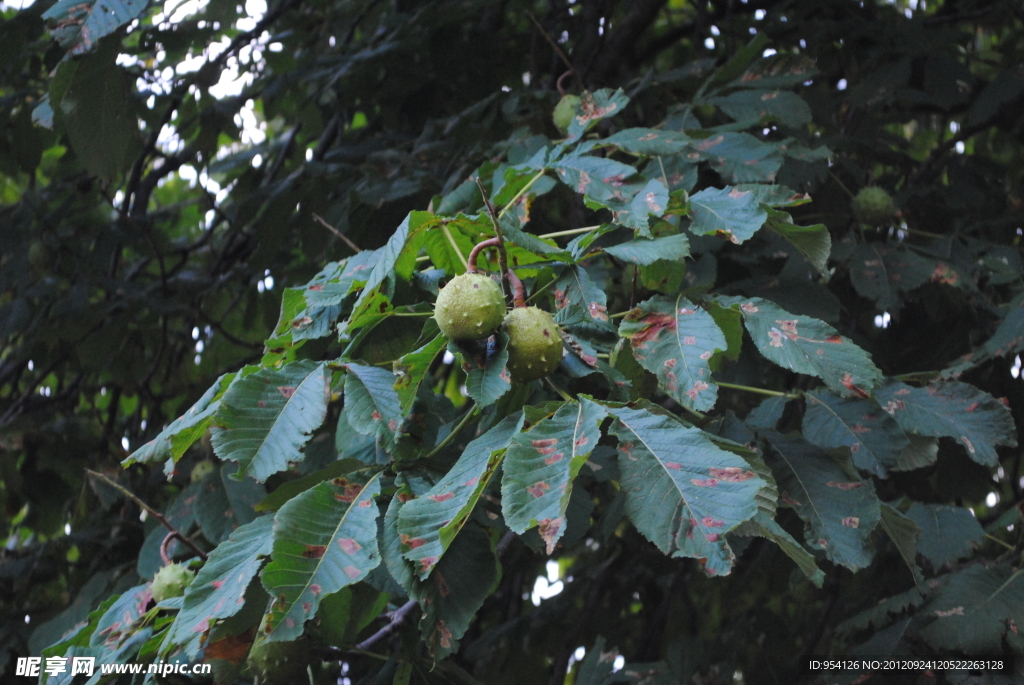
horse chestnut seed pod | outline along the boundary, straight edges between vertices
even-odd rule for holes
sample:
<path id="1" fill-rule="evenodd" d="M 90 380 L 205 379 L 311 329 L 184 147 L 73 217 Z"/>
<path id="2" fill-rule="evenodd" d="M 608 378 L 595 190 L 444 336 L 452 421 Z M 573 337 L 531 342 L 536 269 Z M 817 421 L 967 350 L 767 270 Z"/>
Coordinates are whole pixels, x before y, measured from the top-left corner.
<path id="1" fill-rule="evenodd" d="M 477 273 L 465 273 L 454 278 L 441 290 L 436 300 L 434 316 L 442 333 L 451 341 L 466 341 L 484 339 L 493 334 L 501 325 L 506 309 L 504 297 L 500 285 L 487 276 Z"/>
<path id="2" fill-rule="evenodd" d="M 563 345 L 557 324 L 549 313 L 534 306 L 514 308 L 506 317 L 503 325 L 509 337 L 507 366 L 513 382 L 520 384 L 547 376 L 557 368 L 563 356 Z"/>

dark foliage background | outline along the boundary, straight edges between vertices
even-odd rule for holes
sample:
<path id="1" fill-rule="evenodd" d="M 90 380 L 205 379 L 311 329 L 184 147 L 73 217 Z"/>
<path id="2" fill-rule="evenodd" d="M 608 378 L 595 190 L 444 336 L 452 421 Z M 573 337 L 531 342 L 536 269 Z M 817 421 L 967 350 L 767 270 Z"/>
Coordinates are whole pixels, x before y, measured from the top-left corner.
<path id="1" fill-rule="evenodd" d="M 808 147 L 828 146 L 829 159 L 787 157 L 775 180 L 814 199 L 791 210 L 797 225 L 825 224 L 832 242 L 829 280 L 812 279 L 769 240 L 752 241 L 711 262 L 690 261 L 688 274 L 725 295 L 763 296 L 795 313 L 821 318 L 869 352 L 883 374 L 917 384 L 945 369 L 1006 403 L 1018 424 L 1024 407 L 1018 352 L 1023 348 L 1021 233 L 1024 222 L 1024 12 L 1015 0 L 930 2 L 598 0 L 282 0 L 265 6 L 214 1 L 191 13 L 134 2 L 38 2 L 23 10 L 0 9 L 0 497 L 7 539 L 0 557 L 0 672 L 12 677 L 15 656 L 38 655 L 109 597 L 147 580 L 160 565 L 159 524 L 122 493 L 86 475 L 87 469 L 104 474 L 202 540 L 213 524 L 179 504 L 195 465 L 215 457 L 208 438 L 194 444 L 168 480 L 159 464 L 122 468 L 119 463 L 186 410 L 224 373 L 259 361 L 278 322 L 284 290 L 307 283 L 327 262 L 383 246 L 410 211 L 439 207 L 476 169 L 531 146 L 531 136 L 561 137 L 551 121 L 560 78 L 569 91 L 623 88 L 632 101 L 622 114 L 597 125 L 601 136 L 630 127 L 726 130 L 736 117 L 709 103 L 687 108 L 709 75 L 759 36 L 756 51 L 812 60 L 817 70 L 778 111 L 748 130 L 769 143 L 792 135 Z M 992 639 L 967 653 L 1021 651 L 1017 622 L 1024 619 L 1024 588 L 1017 582 L 1021 548 L 1021 454 L 1009 435 L 988 467 L 971 460 L 963 444 L 946 437 L 919 445 L 924 467 L 873 480 L 882 501 L 970 507 L 984 532 L 957 530 L 919 559 L 879 533 L 873 563 L 856 573 L 819 558 L 825 584 L 816 589 L 776 546 L 754 538 L 729 577 L 709 579 L 691 559 L 669 559 L 633 530 L 615 532 L 610 483 L 597 483 L 592 529 L 557 554 L 564 590 L 536 606 L 528 599 L 548 555 L 516 540 L 503 551 L 501 580 L 446 665 L 433 673 L 412 629 L 398 645 L 378 644 L 384 660 L 349 653 L 345 667 L 354 682 L 452 682 L 471 677 L 487 683 L 560 682 L 581 646 L 594 656 L 614 647 L 634 682 L 811 682 L 804 656 L 846 652 L 867 641 L 869 653 L 883 655 L 923 644 L 913 610 L 935 578 L 975 568 L 1001 575 L 1013 592 L 982 593 L 979 603 L 1001 624 L 968 627 Z M 535 200 L 527 229 L 545 235 L 605 220 L 563 186 Z M 722 381 L 785 393 L 812 389 L 812 379 L 766 365 L 751 349 L 724 368 Z M 851 216 L 850 195 L 871 184 L 889 190 L 900 213 L 891 227 L 861 226 Z M 755 392 L 721 387 L 718 408 L 744 417 L 765 398 Z M 628 277 L 607 279 L 609 313 L 637 303 Z M 600 663 L 587 661 L 565 681 L 601 683 Z M 324 440 L 303 475 L 339 457 L 330 440 Z M 257 497 L 225 491 L 219 512 L 237 526 L 253 516 L 232 511 L 230 497 Z M 703 165 L 689 189 L 724 185 L 714 170 Z M 799 428 L 808 402 L 790 404 L 780 426 Z M 352 644 L 387 623 L 375 615 L 347 637 Z M 380 337 L 380 362 L 401 356 L 386 345 L 403 331 Z M 788 509 L 778 520 L 799 539 L 800 521 Z M 880 279 L 859 265 L 886 261 L 890 276 Z M 327 354 L 327 342 L 311 340 L 303 355 Z M 893 610 L 862 615 L 888 597 Z M 268 480 L 269 491 L 300 472 Z M 417 663 L 414 675 L 395 659 Z"/>

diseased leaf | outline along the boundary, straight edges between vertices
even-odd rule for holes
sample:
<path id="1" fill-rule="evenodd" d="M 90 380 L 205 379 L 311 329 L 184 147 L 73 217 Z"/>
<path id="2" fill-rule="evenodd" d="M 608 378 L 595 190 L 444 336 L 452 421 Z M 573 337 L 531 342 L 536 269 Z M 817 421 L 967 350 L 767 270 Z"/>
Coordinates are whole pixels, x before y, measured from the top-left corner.
<path id="1" fill-rule="evenodd" d="M 623 261 L 634 264 L 649 265 L 659 260 L 682 261 L 690 255 L 689 238 L 683 233 L 675 235 L 652 239 L 638 239 L 603 248 L 605 252 Z"/>
<path id="2" fill-rule="evenodd" d="M 322 597 L 361 580 L 380 563 L 377 545 L 377 518 L 380 511 L 373 500 L 380 492 L 379 474 L 363 485 L 341 478 L 321 483 L 285 503 L 275 516 L 272 559 L 261 575 L 264 586 L 273 599 L 266 624 L 271 641 L 293 641 L 302 634 L 306 621 L 314 617 Z"/>
<path id="3" fill-rule="evenodd" d="M 424 235 L 431 226 L 440 220 L 429 212 L 414 211 L 409 214 L 392 235 L 385 246 L 375 253 L 372 268 L 367 276 L 364 286 L 352 308 L 351 320 L 356 320 L 377 307 L 374 297 L 386 280 L 396 275 L 407 280 L 414 270 L 416 254 L 424 240 Z"/>
<path id="4" fill-rule="evenodd" d="M 806 102 L 793 92 L 776 90 L 747 90 L 736 91 L 726 96 L 711 98 L 708 102 L 719 107 L 724 112 L 738 122 L 778 122 L 791 127 L 798 127 L 810 122 L 812 117 L 810 108 Z"/>
<path id="5" fill-rule="evenodd" d="M 819 320 L 809 317 L 790 314 L 773 303 L 763 299 L 719 298 L 720 303 L 732 305 L 738 304 L 748 331 L 757 348 L 766 358 L 784 368 L 821 378 L 830 389 L 842 396 L 866 396 L 882 381 L 882 375 L 866 352 L 845 337 L 838 335 L 834 328 Z"/>
<path id="6" fill-rule="evenodd" d="M 480 348 L 472 351 L 465 349 L 461 350 L 464 361 L 463 367 L 466 373 L 466 390 L 480 408 L 488 407 L 502 397 L 511 387 L 511 377 L 506 367 L 508 360 L 508 347 L 509 335 L 503 330 L 499 330 L 492 338 L 484 341 Z"/>
<path id="7" fill-rule="evenodd" d="M 522 534 L 536 525 L 550 555 L 566 529 L 566 515 L 574 479 L 601 437 L 599 428 L 607 413 L 603 407 L 585 398 L 578 401 L 566 402 L 550 417 L 542 419 L 528 431 L 514 434 L 506 456 L 502 481 L 502 510 L 506 524 L 515 532 Z"/>
<path id="8" fill-rule="evenodd" d="M 802 84 L 817 73 L 817 69 L 813 61 L 805 55 L 786 53 L 773 55 L 756 61 L 752 64 L 730 85 L 745 88 L 786 88 Z"/>
<path id="9" fill-rule="evenodd" d="M 90 50 L 98 41 L 139 16 L 147 8 L 147 0 L 60 0 L 41 15 L 51 22 L 53 37 L 72 55 L 80 55 Z"/>
<path id="10" fill-rule="evenodd" d="M 656 415 L 645 409 L 631 409 L 627 407 L 608 407 L 609 411 L 616 419 L 609 431 L 618 439 L 619 463 L 627 513 L 639 531 L 667 555 L 702 559 L 707 575 L 727 575 L 730 571 L 735 557 L 724 535 L 757 512 L 756 494 L 764 484 L 742 458 L 720 449 L 699 429 L 682 425 L 672 418 Z"/>
<path id="11" fill-rule="evenodd" d="M 883 478 L 887 476 L 888 470 L 897 468 L 903 449 L 910 445 L 910 441 L 896 422 L 873 401 L 859 398 L 841 398 L 823 388 L 806 394 L 807 408 L 803 421 L 803 435 L 809 442 L 828 449 L 843 447 L 849 448 L 855 466 Z"/>
<path id="12" fill-rule="evenodd" d="M 619 329 L 620 335 L 629 339 L 633 353 L 642 366 L 658 377 L 660 387 L 684 406 L 701 411 L 711 409 L 717 401 L 717 386 L 712 382 L 709 361 L 716 351 L 727 350 L 726 338 L 710 314 L 680 295 L 674 297 L 659 295 L 641 303 L 627 314 Z"/>
<path id="13" fill-rule="evenodd" d="M 983 541 L 985 533 L 977 519 L 966 509 L 954 506 L 914 502 L 905 515 L 916 524 L 921 531 L 918 541 L 917 551 L 938 570 L 945 565 L 973 555 L 977 546 Z"/>
<path id="14" fill-rule="evenodd" d="M 614 221 L 627 227 L 637 229 L 641 235 L 650 236 L 649 221 L 651 215 L 658 217 L 664 214 L 669 204 L 669 190 L 660 180 L 650 179 L 646 185 L 637 192 L 630 203 L 627 211 L 617 211 L 613 209 Z"/>
<path id="15" fill-rule="evenodd" d="M 702 140 L 692 142 L 690 146 L 693 151 L 690 155 L 696 154 L 699 159 L 708 161 L 711 167 L 720 174 L 725 182 L 731 184 L 757 182 L 755 183 L 773 182 L 777 173 L 782 165 L 783 157 L 775 144 L 766 143 L 747 133 L 724 132 Z"/>
<path id="16" fill-rule="evenodd" d="M 347 373 L 345 381 L 345 403 L 344 414 L 349 424 L 361 434 L 381 437 L 388 445 L 392 444 L 404 418 L 398 394 L 394 387 L 394 375 L 383 368 L 352 364 L 346 364 Z"/>
<path id="17" fill-rule="evenodd" d="M 236 529 L 227 540 L 216 547 L 185 592 L 181 611 L 177 614 L 168 639 L 175 644 L 182 645 L 189 656 L 194 657 L 198 652 L 202 638 L 210 632 L 214 621 L 235 615 L 241 608 L 246 590 L 262 564 L 262 557 L 271 554 L 273 539 L 272 533 L 273 516 L 262 516 Z"/>
<path id="18" fill-rule="evenodd" d="M 923 436 L 952 438 L 966 449 L 971 459 L 985 466 L 994 467 L 999 462 L 995 447 L 999 445 L 1017 446 L 1015 423 L 1007 406 L 978 388 L 959 381 L 941 381 L 925 387 L 915 388 L 897 381 L 890 381 L 876 392 L 879 403 L 905 430 Z"/>
<path id="19" fill-rule="evenodd" d="M 403 506 L 398 523 L 402 556 L 416 564 L 415 573 L 422 579 L 428 576 L 441 559 L 468 519 L 472 511 L 499 465 L 513 437 L 522 428 L 524 417 L 522 413 L 517 413 L 504 419 L 488 431 L 468 444 L 457 462 L 441 480 L 428 492 Z"/>
<path id="20" fill-rule="evenodd" d="M 300 461 L 303 457 L 301 449 L 325 418 L 329 391 L 323 364 L 302 360 L 279 369 L 264 369 L 236 381 L 226 390 L 216 414 L 212 445 L 219 458 L 239 462 L 238 479 L 248 474 L 262 483 L 270 476 L 289 467 L 289 463 Z"/>
<path id="21" fill-rule="evenodd" d="M 600 145 L 611 145 L 631 154 L 652 156 L 659 155 L 675 155 L 684 151 L 690 139 L 683 133 L 674 131 L 644 128 L 630 128 L 618 132 L 599 141 Z"/>
<path id="22" fill-rule="evenodd" d="M 900 309 L 903 302 L 903 296 L 930 280 L 949 282 L 958 280 L 955 271 L 945 263 L 926 259 L 908 250 L 876 244 L 858 245 L 848 262 L 852 284 L 859 294 L 876 302 L 878 308 L 882 310 Z"/>
<path id="23" fill-rule="evenodd" d="M 587 156 L 571 156 L 558 161 L 554 167 L 562 181 L 576 192 L 604 206 L 610 202 L 623 203 L 635 193 L 637 188 L 631 193 L 627 194 L 622 187 L 626 180 L 637 175 L 637 170 L 632 166 L 606 158 Z"/>
<path id="24" fill-rule="evenodd" d="M 700 235 L 722 235 L 735 244 L 743 243 L 755 234 L 767 220 L 767 212 L 761 208 L 752 192 L 733 189 L 728 186 L 722 189 L 708 188 L 693 195 L 690 199 L 691 232 Z"/>
<path id="25" fill-rule="evenodd" d="M 759 429 L 760 433 L 767 439 L 772 449 L 766 456 L 766 462 L 774 473 L 779 486 L 781 503 L 794 508 L 805 524 L 805 537 L 811 548 L 823 550 L 829 559 L 852 570 L 864 568 L 870 564 L 873 554 L 869 543 L 870 535 L 880 520 L 880 505 L 872 483 L 852 477 L 841 464 L 798 436 L 784 436 L 771 429 Z"/>
<path id="26" fill-rule="evenodd" d="M 601 89 L 594 92 L 584 91 L 575 109 L 575 113 L 568 127 L 568 143 L 577 140 L 591 127 L 603 119 L 621 113 L 630 100 L 620 88 L 614 92 L 609 89 Z"/>
<path id="27" fill-rule="evenodd" d="M 605 328 L 610 328 L 607 310 L 607 295 L 602 289 L 598 288 L 582 266 L 575 265 L 565 268 L 555 284 L 554 292 L 557 315 L 556 321 L 560 321 L 578 316 L 589 322 Z"/>
<path id="28" fill-rule="evenodd" d="M 1024 623 L 1024 572 L 1012 569 L 1008 564 L 991 567 L 974 564 L 946 577 L 943 585 L 931 595 L 920 613 L 935 619 L 920 632 L 921 637 L 934 648 L 941 650 L 955 650 L 968 654 L 1000 653 L 1005 636 Z"/>

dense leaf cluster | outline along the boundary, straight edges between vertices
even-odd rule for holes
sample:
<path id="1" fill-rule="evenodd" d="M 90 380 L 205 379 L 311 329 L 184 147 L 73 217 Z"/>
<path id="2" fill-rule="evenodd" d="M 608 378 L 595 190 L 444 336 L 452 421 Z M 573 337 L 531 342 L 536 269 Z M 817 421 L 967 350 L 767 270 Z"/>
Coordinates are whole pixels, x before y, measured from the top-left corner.
<path id="1" fill-rule="evenodd" d="M 0 141 L 6 231 L 0 306 L 3 497 L 11 532 L 3 562 L 6 655 L 97 656 L 108 663 L 209 662 L 219 683 L 269 675 L 246 655 L 294 642 L 313 682 L 564 682 L 707 682 L 814 682 L 801 657 L 813 654 L 1022 654 L 1021 463 L 1017 440 L 1023 346 L 1020 143 L 1022 16 L 1012 3 L 895 8 L 842 2 L 694 6 L 682 2 L 584 3 L 551 9 L 533 2 L 278 3 L 256 18 L 220 3 L 177 18 L 133 1 L 35 5 L 4 17 L 0 101 L 10 122 Z M 478 263 L 510 292 L 521 279 L 528 303 L 553 313 L 564 347 L 560 366 L 542 380 L 515 383 L 507 328 L 482 341 L 447 342 L 432 315 L 439 287 L 468 270 L 473 246 L 495 238 Z M 857 222 L 852 190 L 880 186 L 895 198 L 893 216 L 876 226 Z M 197 571 L 182 594 L 153 601 L 152 578 L 174 558 Z M 580 95 L 562 132 L 550 121 L 560 88 Z M 239 96 L 219 95 L 217 79 L 234 69 L 246 79 Z M 563 590 L 541 602 L 544 570 Z"/>

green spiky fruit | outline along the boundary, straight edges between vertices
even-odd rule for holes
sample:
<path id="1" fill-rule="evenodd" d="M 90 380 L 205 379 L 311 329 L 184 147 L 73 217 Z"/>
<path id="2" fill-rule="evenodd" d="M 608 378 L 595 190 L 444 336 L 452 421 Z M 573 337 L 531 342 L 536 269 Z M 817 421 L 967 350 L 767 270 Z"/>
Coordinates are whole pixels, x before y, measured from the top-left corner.
<path id="1" fill-rule="evenodd" d="M 501 324 L 506 310 L 504 298 L 501 288 L 493 279 L 478 273 L 466 273 L 454 278 L 440 292 L 435 303 L 435 318 L 441 331 L 451 341 L 466 341 L 486 338 L 493 334 Z"/>
<path id="2" fill-rule="evenodd" d="M 873 187 L 868 187 L 860 190 L 853 200 L 852 207 L 855 216 L 860 222 L 874 226 L 885 224 L 891 222 L 896 210 L 894 203 L 890 195 L 883 188 Z"/>
<path id="3" fill-rule="evenodd" d="M 521 384 L 549 375 L 558 367 L 563 355 L 563 344 L 557 324 L 549 313 L 535 306 L 514 308 L 506 317 L 503 325 L 509 337 L 508 350 L 509 357 L 507 365 L 514 383 Z"/>
<path id="4" fill-rule="evenodd" d="M 204 460 L 195 464 L 190 475 L 190 481 L 193 483 L 199 482 L 206 478 L 210 474 L 214 472 L 216 468 L 215 464 L 209 460 Z"/>
<path id="5" fill-rule="evenodd" d="M 259 677 L 261 683 L 288 685 L 308 682 L 307 668 L 313 661 L 313 655 L 309 638 L 301 638 L 290 642 L 270 642 L 262 638 L 257 638 L 249 652 L 247 665 L 250 672 Z"/>
<path id="6" fill-rule="evenodd" d="M 567 94 L 562 97 L 555 107 L 553 114 L 553 121 L 558 130 L 563 133 L 567 133 L 569 127 L 575 114 L 576 107 L 579 105 L 580 99 L 577 95 Z"/>
<path id="7" fill-rule="evenodd" d="M 194 574 L 182 564 L 172 563 L 160 569 L 154 578 L 151 587 L 153 601 L 158 603 L 166 599 L 182 596 L 188 586 L 194 578 Z"/>

